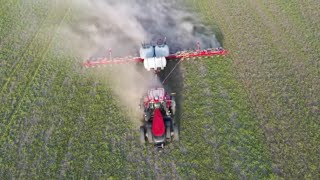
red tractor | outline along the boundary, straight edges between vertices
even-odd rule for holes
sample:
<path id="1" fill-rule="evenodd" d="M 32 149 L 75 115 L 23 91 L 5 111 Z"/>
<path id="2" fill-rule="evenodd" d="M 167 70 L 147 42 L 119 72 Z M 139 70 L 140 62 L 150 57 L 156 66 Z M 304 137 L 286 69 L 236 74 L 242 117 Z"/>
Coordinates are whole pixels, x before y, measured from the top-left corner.
<path id="1" fill-rule="evenodd" d="M 178 127 L 174 119 L 176 105 L 175 103 L 174 96 L 169 94 L 165 92 L 164 88 L 154 88 L 149 90 L 147 95 L 141 101 L 140 107 L 143 107 L 144 115 L 144 122 L 142 126 L 140 126 L 140 140 L 143 144 L 147 141 L 153 144 L 159 148 L 163 148 L 167 143 L 173 140 L 178 141 L 179 139 L 179 134 Z"/>
<path id="2" fill-rule="evenodd" d="M 149 90 L 139 106 L 144 108 L 144 122 L 140 129 L 140 139 L 142 143 L 148 142 L 154 144 L 158 147 L 163 148 L 165 144 L 173 140 L 177 141 L 179 140 L 178 127 L 174 120 L 175 110 L 175 102 L 174 97 L 165 92 L 164 88 L 154 88 Z M 169 47 L 166 43 L 166 37 L 164 40 L 160 40 L 155 43 L 143 44 L 140 48 L 140 57 L 132 57 L 112 58 L 111 49 L 109 49 L 109 57 L 100 57 L 88 60 L 83 63 L 83 67 L 94 67 L 104 65 L 118 64 L 135 63 L 143 63 L 144 67 L 147 71 L 153 71 L 156 75 L 167 66 L 167 61 L 179 60 L 179 61 L 166 76 L 162 82 L 163 85 L 170 75 L 183 60 L 188 59 L 194 59 L 198 57 L 224 56 L 227 52 L 227 51 L 220 47 L 201 50 L 199 41 L 196 45 L 196 50 L 181 51 L 174 54 L 170 54 Z"/>

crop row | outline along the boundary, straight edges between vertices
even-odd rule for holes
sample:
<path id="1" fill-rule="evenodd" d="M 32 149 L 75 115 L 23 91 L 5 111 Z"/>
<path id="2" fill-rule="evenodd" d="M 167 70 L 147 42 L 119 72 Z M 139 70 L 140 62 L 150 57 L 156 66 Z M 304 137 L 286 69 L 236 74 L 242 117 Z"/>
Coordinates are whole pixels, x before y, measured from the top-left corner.
<path id="1" fill-rule="evenodd" d="M 45 8 L 41 9 L 36 9 L 33 3 L 22 1 L 24 2 L 16 2 L 14 6 L 10 7 L 5 16 L 1 17 L 1 20 L 5 21 L 1 32 L 0 50 L 1 58 L 1 66 L 0 71 L 1 79 L 0 81 L 2 89 L 5 86 L 14 70 L 20 65 L 21 61 L 21 57 L 25 55 L 30 45 L 34 40 L 32 39 L 37 39 L 37 35 L 41 28 L 41 24 L 43 24 L 48 14 L 48 9 Z M 40 5 L 44 5 L 46 3 L 40 3 Z"/>
<path id="2" fill-rule="evenodd" d="M 73 71 L 76 60 L 64 56 L 66 52 L 59 52 L 59 42 L 51 42 L 63 14 L 53 14 L 46 19 L 35 40 L 28 39 L 30 43 L 25 54 L 19 62 L 19 67 L 11 75 L 8 83 L 8 87 L 4 87 L 1 94 L 3 105 L 1 109 L 1 152 L 0 161 L 1 177 L 33 178 L 38 177 L 75 177 L 79 176 L 106 177 L 114 175 L 124 177 L 122 170 L 124 166 L 123 153 L 118 147 L 124 146 L 119 135 L 125 134 L 123 129 L 127 127 L 126 118 L 121 114 L 111 95 L 110 90 L 106 90 L 105 85 L 98 85 L 91 79 L 85 78 Z M 7 50 L 2 54 L 6 55 L 11 52 Z"/>
<path id="3" fill-rule="evenodd" d="M 48 49 L 50 45 L 56 29 L 54 28 L 46 29 L 48 28 L 44 28 L 39 31 L 36 41 L 35 39 L 28 47 L 27 51 L 22 58 L 21 56 L 21 61 L 18 67 L 12 73 L 4 87 L 2 87 L 1 93 L 1 97 L 6 107 L 11 107 L 9 111 L 6 111 L 9 109 L 3 109 L 1 112 L 2 117 L 8 121 L 14 110 L 18 105 L 21 98 L 25 92 L 25 89 L 28 87 L 34 76 L 41 67 L 42 61 L 45 57 Z M 55 25 L 59 24 L 62 20 L 59 20 L 59 15 L 52 15 L 46 23 L 45 25 L 48 26 L 53 24 Z M 62 18 L 60 14 L 60 19 Z"/>
<path id="4" fill-rule="evenodd" d="M 169 81 L 171 86 L 176 92 L 179 105 L 178 121 L 181 133 L 181 142 L 168 145 L 162 152 L 155 151 L 151 145 L 139 145 L 137 130 L 129 120 L 130 112 L 121 111 L 119 101 L 114 97 L 109 84 L 102 83 L 90 75 L 80 70 L 70 52 L 63 52 L 62 37 L 56 35 L 56 27 L 60 24 L 64 14 L 49 13 L 40 9 L 35 12 L 43 13 L 43 25 L 39 29 L 41 20 L 34 23 L 27 40 L 21 47 L 16 46 L 24 36 L 14 36 L 8 30 L 0 31 L 9 34 L 1 55 L 7 59 L 15 59 L 20 56 L 18 63 L 6 61 L 4 72 L 18 64 L 17 69 L 2 77 L 6 77 L 0 96 L 3 104 L 0 115 L 7 120 L 1 120 L 0 133 L 0 177 L 13 178 L 43 179 L 47 177 L 60 178 L 79 178 L 85 176 L 89 178 L 112 178 L 155 179 L 161 177 L 167 179 L 209 179 L 213 177 L 227 179 L 234 178 L 269 178 L 276 174 L 288 177 L 298 177 L 299 173 L 314 176 L 317 166 L 317 139 L 319 126 L 315 120 L 317 111 L 309 113 L 310 108 L 305 106 L 308 100 L 319 96 L 310 97 L 302 87 L 304 82 L 310 86 L 311 79 L 299 77 L 305 73 L 314 80 L 316 68 L 309 69 L 308 63 L 300 72 L 298 67 L 299 61 L 295 58 L 303 58 L 304 53 L 299 53 L 285 57 L 284 48 L 273 42 L 270 34 L 277 33 L 269 30 L 274 24 L 270 23 L 273 15 L 261 6 L 261 12 L 256 12 L 253 7 L 262 5 L 249 2 L 214 1 L 210 3 L 203 1 L 194 2 L 210 25 L 214 19 L 225 33 L 226 46 L 230 51 L 232 60 L 224 58 L 212 58 L 201 61 L 185 61 Z M 292 43 L 288 43 L 286 48 L 300 48 Z M 275 27 L 287 32 L 290 26 Z M 282 40 L 291 40 L 291 36 L 285 35 Z M 304 150 L 310 153 L 311 157 L 305 157 Z M 265 19 L 260 17 L 262 11 L 266 15 Z M 53 8 L 47 5 L 36 8 Z M 297 121 L 306 117 L 309 121 Z M 292 65 L 287 59 L 294 59 Z M 298 32 L 293 34 L 303 37 Z M 296 43 L 302 45 L 304 41 Z M 314 162 L 309 158 L 315 158 Z"/>
<path id="5" fill-rule="evenodd" d="M 317 89 L 318 87 L 319 71 L 313 58 L 316 57 L 311 53 L 306 55 L 302 40 L 295 38 L 294 36 L 302 37 L 298 31 L 302 26 L 297 26 L 297 21 L 290 16 L 284 17 L 282 11 L 267 8 L 269 3 L 263 3 L 250 1 L 232 2 L 225 2 L 213 1 L 205 5 L 199 2 L 199 8 L 205 11 L 202 7 L 212 7 L 210 14 L 224 32 L 227 40 L 225 43 L 228 48 L 232 50 L 231 54 L 234 61 L 234 67 L 240 80 L 246 87 L 250 99 L 264 132 L 273 160 L 273 169 L 279 176 L 294 177 L 300 176 L 308 177 L 315 176 L 317 163 L 313 160 L 317 156 L 317 150 L 313 148 L 318 146 L 317 137 L 319 126 L 317 120 L 318 113 L 315 107 L 317 103 L 318 94 Z M 315 45 L 305 44 L 309 48 Z M 280 4 L 279 8 L 286 9 Z M 316 53 L 319 50 L 313 49 Z"/>
<path id="6" fill-rule="evenodd" d="M 122 171 L 125 165 L 122 138 L 128 126 L 126 120 L 113 98 L 109 89 L 90 78 L 86 78 L 81 74 L 77 74 L 78 71 L 73 72 L 77 60 L 65 56 L 66 52 L 59 52 L 59 42 L 44 39 L 44 34 L 48 35 L 47 29 L 40 31 L 39 39 L 45 40 L 38 44 L 38 40 L 29 47 L 28 54 L 25 58 L 21 66 L 30 69 L 29 73 L 22 68 L 18 69 L 11 78 L 10 83 L 16 83 L 27 80 L 14 88 L 12 91 L 5 89 L 4 92 L 9 92 L 8 96 L 3 94 L 4 99 L 9 97 L 16 98 L 17 109 L 10 107 L 10 102 L 4 104 L 3 112 L 11 112 L 10 121 L 2 122 L 1 131 L 1 156 L 0 161 L 1 177 L 33 178 L 55 177 L 77 177 L 81 176 L 96 177 L 108 177 L 112 176 L 125 177 Z M 57 26 L 62 17 L 59 15 L 48 20 L 48 24 Z M 56 27 L 49 34 L 53 37 Z M 17 81 L 16 76 L 23 78 Z M 40 46 L 46 43 L 46 47 Z M 44 27 L 49 26 L 45 23 Z"/>
<path id="7" fill-rule="evenodd" d="M 38 73 L 41 68 L 42 62 L 50 46 L 53 37 L 54 31 L 50 32 L 46 29 L 41 29 L 37 41 L 33 41 L 31 45 L 29 46 L 27 51 L 22 58 L 20 67 L 14 71 L 10 78 L 9 87 L 3 87 L 1 94 L 2 101 L 4 106 L 1 110 L 1 115 L 2 119 L 1 126 L 1 142 L 3 142 L 1 148 L 3 152 L 12 149 L 12 144 L 18 139 L 15 135 L 15 129 L 19 125 L 24 125 L 19 123 L 23 122 L 16 119 L 17 113 L 22 112 L 21 116 L 23 117 L 30 113 L 29 106 L 24 105 L 24 101 L 30 102 L 30 98 L 29 100 L 27 91 L 34 81 Z M 54 24 L 61 22 L 54 19 L 60 19 L 56 16 L 51 16 L 50 22 L 46 22 L 46 25 L 53 23 Z M 8 166 L 15 162 L 14 159 L 7 159 L 3 165 Z M 26 132 L 27 134 L 34 131 L 31 130 Z M 8 155 L 7 158 L 11 158 Z"/>
<path id="8" fill-rule="evenodd" d="M 12 24 L 10 21 L 11 18 L 10 18 L 12 14 L 9 12 L 12 12 L 7 10 L 10 9 L 15 10 L 16 6 L 16 4 L 18 0 L 14 0 L 10 1 L 10 0 L 5 2 L 1 2 L 0 14 L 2 18 L 0 20 L 0 28 L 1 26 L 0 33 L 2 36 L 3 32 L 6 32 L 6 30 L 11 28 Z M 0 38 L 3 39 L 3 37 Z"/>
<path id="9" fill-rule="evenodd" d="M 113 101 L 109 91 L 106 91 L 104 86 L 100 85 L 93 88 L 92 80 L 79 77 L 79 75 L 69 71 L 75 61 L 69 58 L 58 56 L 56 52 L 50 50 L 41 69 L 34 75 L 33 82 L 28 87 L 24 96 L 20 103 L 20 108 L 16 110 L 7 133 L 1 137 L 2 151 L 5 155 L 1 160 L 1 169 L 5 169 L 3 176 L 26 177 L 44 177 L 48 175 L 52 177 L 62 177 L 66 176 L 71 177 L 102 174 L 108 177 L 114 172 L 121 176 L 120 169 L 122 168 L 121 153 L 117 147 L 116 147 L 120 140 L 116 134 L 124 134 L 122 125 L 126 119 L 119 112 Z M 98 92 L 94 95 L 91 93 L 94 88 Z"/>
<path id="10" fill-rule="evenodd" d="M 181 136 L 186 138 L 183 142 L 188 153 L 188 156 L 184 158 L 193 162 L 197 165 L 191 172 L 195 172 L 197 178 L 208 178 L 212 177 L 229 178 L 235 178 L 240 176 L 248 178 L 254 178 L 268 177 L 270 174 L 270 159 L 260 131 L 250 109 L 249 103 L 246 99 L 246 95 L 241 86 L 237 82 L 231 69 L 231 60 L 223 58 L 215 58 L 199 62 L 186 62 L 183 65 L 186 73 L 184 90 L 183 113 L 181 119 Z M 183 169 L 183 172 L 189 172 L 191 167 Z"/>

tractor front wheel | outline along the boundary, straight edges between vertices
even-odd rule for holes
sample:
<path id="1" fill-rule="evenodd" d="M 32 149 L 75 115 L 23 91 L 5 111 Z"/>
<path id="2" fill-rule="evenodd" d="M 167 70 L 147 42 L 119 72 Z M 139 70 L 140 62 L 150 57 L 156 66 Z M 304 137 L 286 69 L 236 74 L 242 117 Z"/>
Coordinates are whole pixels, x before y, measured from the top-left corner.
<path id="1" fill-rule="evenodd" d="M 151 143 L 153 142 L 152 139 L 151 124 L 149 127 L 147 124 L 147 134 L 148 142 Z"/>
<path id="2" fill-rule="evenodd" d="M 170 140 L 171 140 L 171 121 L 167 121 L 165 122 L 166 128 L 166 138 Z"/>

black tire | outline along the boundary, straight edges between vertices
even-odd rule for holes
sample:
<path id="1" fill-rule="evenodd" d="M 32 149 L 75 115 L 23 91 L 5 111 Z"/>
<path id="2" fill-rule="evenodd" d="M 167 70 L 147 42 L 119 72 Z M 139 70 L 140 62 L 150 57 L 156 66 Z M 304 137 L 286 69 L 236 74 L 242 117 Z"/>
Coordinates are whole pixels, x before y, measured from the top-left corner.
<path id="1" fill-rule="evenodd" d="M 144 115 L 144 119 L 147 123 L 150 118 L 150 112 L 148 111 L 147 112 L 146 111 Z"/>
<path id="2" fill-rule="evenodd" d="M 170 140 L 171 140 L 171 121 L 167 121 L 165 122 L 166 124 L 166 138 Z"/>
<path id="3" fill-rule="evenodd" d="M 147 126 L 147 138 L 149 143 L 153 143 L 152 137 L 151 126 Z"/>
<path id="4" fill-rule="evenodd" d="M 173 127 L 174 134 L 173 137 L 174 141 L 179 141 L 179 130 L 177 125 L 175 124 Z"/>
<path id="5" fill-rule="evenodd" d="M 140 126 L 140 140 L 141 144 L 145 144 L 146 141 L 145 130 L 143 126 Z"/>

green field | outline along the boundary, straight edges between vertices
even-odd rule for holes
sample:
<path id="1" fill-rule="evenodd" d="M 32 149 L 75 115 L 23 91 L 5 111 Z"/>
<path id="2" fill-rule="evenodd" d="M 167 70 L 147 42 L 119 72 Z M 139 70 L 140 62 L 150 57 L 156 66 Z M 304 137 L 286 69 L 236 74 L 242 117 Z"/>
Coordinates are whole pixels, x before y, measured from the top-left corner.
<path id="1" fill-rule="evenodd" d="M 183 62 L 169 80 L 169 85 L 177 94 L 180 131 L 180 142 L 168 145 L 161 153 L 150 145 L 140 145 L 138 128 L 132 122 L 127 111 L 123 109 L 110 86 L 81 68 L 75 56 L 66 53 L 62 45 L 64 41 L 58 32 L 62 25 L 72 20 L 70 9 L 61 7 L 53 1 L 44 1 L 0 0 L 0 158 L 0 179 L 44 179 L 48 177 L 70 179 L 90 178 L 99 179 L 266 179 L 320 179 L 320 2 L 316 0 L 296 1 L 280 0 L 187 0 L 187 4 L 200 14 L 203 22 L 215 30 L 218 38 L 230 53 L 227 57 L 217 57 L 193 61 L 189 60 Z"/>

